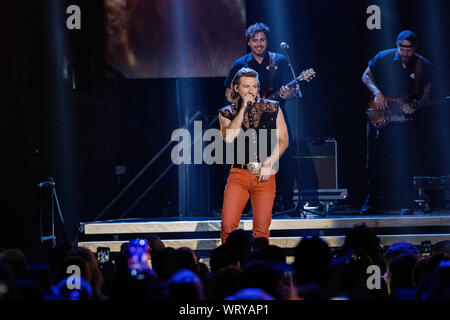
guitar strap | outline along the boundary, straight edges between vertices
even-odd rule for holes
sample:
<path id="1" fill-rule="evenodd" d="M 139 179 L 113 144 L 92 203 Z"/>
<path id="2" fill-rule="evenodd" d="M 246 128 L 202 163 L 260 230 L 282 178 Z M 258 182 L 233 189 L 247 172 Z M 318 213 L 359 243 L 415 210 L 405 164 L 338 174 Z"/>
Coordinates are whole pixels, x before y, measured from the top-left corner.
<path id="1" fill-rule="evenodd" d="M 275 73 L 278 68 L 275 63 L 275 53 L 273 52 L 268 52 L 269 56 L 269 64 L 267 68 L 268 72 L 269 70 L 270 78 L 270 83 L 272 90 L 274 87 L 274 81 Z"/>

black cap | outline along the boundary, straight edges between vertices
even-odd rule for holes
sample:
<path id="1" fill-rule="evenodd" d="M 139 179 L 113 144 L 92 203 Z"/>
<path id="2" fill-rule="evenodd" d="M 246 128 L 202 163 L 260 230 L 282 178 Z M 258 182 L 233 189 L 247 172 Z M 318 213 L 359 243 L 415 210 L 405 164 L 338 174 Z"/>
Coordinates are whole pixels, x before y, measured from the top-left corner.
<path id="1" fill-rule="evenodd" d="M 401 45 L 404 47 L 416 47 L 417 45 L 417 39 L 416 35 L 413 31 L 409 30 L 405 30 L 400 32 L 397 38 L 397 45 L 400 46 L 402 41 L 407 40 L 410 42 L 411 42 L 411 46 L 407 46 Z"/>

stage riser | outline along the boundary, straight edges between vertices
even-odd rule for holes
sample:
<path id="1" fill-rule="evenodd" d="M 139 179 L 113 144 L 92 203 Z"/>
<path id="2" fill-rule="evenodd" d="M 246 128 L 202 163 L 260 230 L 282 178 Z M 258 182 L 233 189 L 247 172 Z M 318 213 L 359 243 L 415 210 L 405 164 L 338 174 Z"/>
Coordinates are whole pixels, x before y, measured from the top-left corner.
<path id="1" fill-rule="evenodd" d="M 306 236 L 312 236 L 317 235 L 323 237 L 327 237 L 338 236 L 348 234 L 352 228 L 336 229 L 332 229 L 311 229 L 289 230 L 271 230 L 271 236 L 274 238 L 278 238 L 295 237 L 300 238 Z M 392 235 L 415 234 L 450 234 L 450 227 L 446 226 L 431 226 L 429 227 L 406 227 L 384 228 L 370 228 L 376 235 Z M 220 238 L 220 231 L 203 231 L 201 232 L 172 232 L 156 233 L 162 240 L 185 239 L 185 240 L 206 239 L 211 239 Z M 116 234 L 89 234 L 83 236 L 79 239 L 83 242 L 112 241 L 128 241 L 132 239 L 145 237 L 150 233 L 120 233 Z"/>
<path id="2" fill-rule="evenodd" d="M 291 230 L 348 229 L 360 224 L 365 223 L 369 228 L 420 227 L 441 227 L 445 226 L 450 227 L 450 216 L 424 216 L 416 217 L 412 216 L 406 217 L 370 217 L 346 218 L 294 219 L 273 219 L 270 227 L 271 231 L 282 230 Z M 92 223 L 86 223 L 81 225 L 81 229 L 83 235 L 116 234 L 124 234 L 136 233 L 140 234 L 151 233 L 206 232 L 220 232 L 220 220 L 211 220 L 209 221 L 176 221 L 154 222 L 124 222 L 116 223 L 112 222 Z M 239 224 L 238 228 L 246 230 L 252 230 L 252 219 L 242 219 Z"/>
<path id="3" fill-rule="evenodd" d="M 286 254 L 288 263 L 293 261 L 294 250 L 303 236 L 317 235 L 326 241 L 331 248 L 339 248 L 343 246 L 345 240 L 345 236 L 354 226 L 364 224 L 372 230 L 379 238 L 382 246 L 388 246 L 398 242 L 407 242 L 417 246 L 421 245 L 423 241 L 429 241 L 433 244 L 445 240 L 450 240 L 450 215 L 444 213 L 443 215 L 397 216 L 372 216 L 320 218 L 301 218 L 273 219 L 270 228 L 271 232 L 270 243 L 281 247 Z M 154 221 L 98 222 L 81 224 L 81 229 L 79 246 L 85 247 L 96 253 L 98 247 L 109 247 L 112 253 L 119 252 L 122 244 L 136 238 L 143 237 L 149 234 L 158 234 L 165 246 L 174 248 L 187 247 L 195 250 L 201 260 L 209 265 L 210 252 L 221 244 L 220 238 L 221 220 L 215 220 L 177 221 Z M 252 232 L 252 219 L 243 216 L 237 228 Z"/>
<path id="4" fill-rule="evenodd" d="M 419 246 L 424 241 L 431 241 L 432 244 L 445 240 L 450 240 L 450 234 L 416 234 L 404 235 L 379 235 L 381 246 L 388 246 L 398 242 L 407 242 Z M 210 251 L 220 245 L 220 239 L 192 239 L 170 240 L 162 240 L 166 247 L 180 248 L 181 247 L 187 247 L 197 251 Z M 98 247 L 109 247 L 112 252 L 119 252 L 121 244 L 128 241 L 99 241 L 95 242 L 79 242 L 78 245 L 89 249 L 95 253 Z M 280 238 L 270 237 L 270 244 L 276 245 L 284 249 L 295 248 L 301 239 L 300 237 Z M 326 241 L 330 247 L 335 248 L 340 247 L 344 244 L 345 236 L 325 237 L 327 236 L 321 238 Z"/>

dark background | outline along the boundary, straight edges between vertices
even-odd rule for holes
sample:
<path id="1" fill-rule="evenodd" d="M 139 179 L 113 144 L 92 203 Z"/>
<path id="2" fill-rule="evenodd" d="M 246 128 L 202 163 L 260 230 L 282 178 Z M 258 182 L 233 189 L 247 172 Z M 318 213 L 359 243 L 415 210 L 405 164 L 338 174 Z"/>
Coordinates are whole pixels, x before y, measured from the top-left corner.
<path id="1" fill-rule="evenodd" d="M 117 219 L 171 163 L 170 156 L 171 147 L 151 166 L 117 203 L 99 219 L 98 214 L 114 197 L 158 152 L 169 140 L 173 130 L 184 126 L 188 118 L 198 111 L 205 124 L 213 119 L 224 102 L 223 78 L 126 79 L 109 65 L 104 57 L 104 29 L 102 1 L 4 1 L 1 13 L 3 80 L 1 130 L 2 146 L 0 244 L 5 247 L 21 247 L 31 259 L 38 259 L 42 247 L 39 242 L 39 212 L 41 195 L 35 184 L 50 177 L 54 178 L 70 241 L 77 241 L 79 223 L 84 221 Z M 433 93 L 436 97 L 449 94 L 448 0 L 372 1 L 274 1 L 248 1 L 246 6 L 247 26 L 261 20 L 271 28 L 270 49 L 279 52 L 279 43 L 286 40 L 291 46 L 291 56 L 296 72 L 312 67 L 317 71 L 317 78 L 303 88 L 304 97 L 299 108 L 291 103 L 286 106 L 290 122 L 298 116 L 299 137 L 335 137 L 338 142 L 338 165 L 340 186 L 348 189 L 349 197 L 345 204 L 358 209 L 364 199 L 365 105 L 370 95 L 360 80 L 368 61 L 380 50 L 394 47 L 397 34 L 404 29 L 416 30 L 420 43 L 419 52 L 433 62 Z M 174 166 L 135 207 L 125 218 L 177 218 L 213 217 L 220 211 L 225 180 L 224 167 L 196 165 L 179 168 Z M 435 176 L 448 174 L 449 153 L 448 106 L 439 105 L 421 112 L 418 128 L 421 132 L 421 161 L 425 163 L 423 175 Z M 66 6 L 78 3 L 82 12 L 82 29 L 70 31 L 65 28 Z M 366 7 L 377 3 L 381 9 L 381 30 L 367 30 L 366 25 Z M 115 174 L 116 166 L 127 166 L 125 175 Z"/>

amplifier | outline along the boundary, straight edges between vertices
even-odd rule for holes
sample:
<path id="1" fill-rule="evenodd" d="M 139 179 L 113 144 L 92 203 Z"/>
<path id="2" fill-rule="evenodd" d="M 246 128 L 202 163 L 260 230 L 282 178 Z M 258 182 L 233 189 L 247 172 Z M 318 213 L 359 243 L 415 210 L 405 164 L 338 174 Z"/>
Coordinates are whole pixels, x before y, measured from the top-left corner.
<path id="1" fill-rule="evenodd" d="M 296 177 L 298 188 L 297 192 L 298 200 L 339 200 L 347 198 L 347 189 L 338 189 L 338 175 L 337 152 L 337 141 L 333 138 L 301 138 L 299 139 L 293 139 L 291 142 L 294 148 L 294 157 L 297 169 L 297 173 Z"/>
<path id="2" fill-rule="evenodd" d="M 419 204 L 419 205 L 426 214 L 432 211 L 431 204 L 434 201 L 434 207 L 440 207 L 438 204 L 444 202 L 446 209 L 450 212 L 450 175 L 446 175 L 439 177 L 421 176 L 417 176 L 413 177 L 414 190 L 416 191 L 416 197 L 415 202 Z M 440 196 L 432 193 L 436 190 L 439 190 Z M 443 192 L 443 198 L 442 195 L 442 190 Z"/>
<path id="3" fill-rule="evenodd" d="M 331 138 L 321 139 L 305 139 L 295 139 L 292 141 L 294 148 L 294 159 L 296 159 L 297 169 L 297 182 L 300 189 L 338 189 L 337 158 L 337 144 L 336 140 Z"/>

